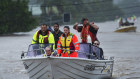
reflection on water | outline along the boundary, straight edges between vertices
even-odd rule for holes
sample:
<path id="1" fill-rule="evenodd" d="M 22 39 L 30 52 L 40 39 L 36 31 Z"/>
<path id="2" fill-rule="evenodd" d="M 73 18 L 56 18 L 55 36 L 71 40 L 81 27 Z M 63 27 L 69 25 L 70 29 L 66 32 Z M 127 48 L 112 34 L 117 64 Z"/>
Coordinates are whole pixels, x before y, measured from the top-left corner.
<path id="1" fill-rule="evenodd" d="M 97 23 L 100 29 L 97 36 L 101 43 L 101 47 L 104 49 L 105 55 L 106 56 L 114 56 L 115 58 L 114 66 L 113 77 L 117 77 L 119 79 L 140 79 L 140 64 L 138 64 L 140 61 L 140 45 L 139 41 L 140 37 L 139 27 L 140 23 L 136 23 L 137 27 L 138 25 L 137 31 L 136 33 L 132 32 L 133 33 L 117 33 L 113 32 L 117 27 L 117 23 L 115 22 L 106 22 L 102 23 Z M 24 33 L 16 33 L 16 35 L 8 36 L 0 36 L 0 75 L 0 79 L 10 79 L 8 78 L 15 79 L 29 79 L 27 74 L 25 70 L 21 60 L 20 61 L 20 56 L 22 51 L 26 51 L 28 49 L 28 45 L 31 44 L 32 37 L 33 35 L 39 28 L 36 29 L 30 32 Z M 72 25 L 71 28 L 71 32 L 76 34 L 79 38 L 79 41 L 81 41 L 80 38 L 80 34 L 74 30 L 72 30 Z M 61 31 L 63 28 L 64 27 L 61 27 Z"/>

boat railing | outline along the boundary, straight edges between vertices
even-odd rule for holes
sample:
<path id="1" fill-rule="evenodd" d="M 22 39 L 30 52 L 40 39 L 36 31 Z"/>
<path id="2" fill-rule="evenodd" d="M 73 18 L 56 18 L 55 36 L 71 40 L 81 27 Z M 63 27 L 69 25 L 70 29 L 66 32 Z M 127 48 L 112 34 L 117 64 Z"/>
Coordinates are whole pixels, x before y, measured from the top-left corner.
<path id="1" fill-rule="evenodd" d="M 72 50 L 62 49 L 60 50 L 65 50 L 68 55 L 69 57 L 69 55 L 67 51 L 73 52 L 77 52 L 79 58 L 93 59 L 105 59 L 101 57 L 100 48 L 90 44 L 91 43 L 80 43 L 79 51 Z M 57 50 L 57 49 L 56 48 L 56 50 Z"/>
<path id="2" fill-rule="evenodd" d="M 99 48 L 95 46 L 90 44 L 91 43 L 80 43 L 79 51 L 72 50 L 62 49 L 61 50 L 69 51 L 73 52 L 77 52 L 79 58 L 94 59 L 104 59 L 102 58 L 101 58 L 100 53 L 100 49 Z M 45 48 L 48 46 L 50 46 L 53 51 L 53 55 L 51 56 L 55 56 L 57 53 L 57 49 L 53 50 L 53 45 L 51 44 L 52 45 L 48 44 L 31 44 L 31 46 L 30 44 L 27 52 L 22 52 L 21 58 L 26 57 L 24 56 L 29 57 L 34 57 L 45 54 Z"/>

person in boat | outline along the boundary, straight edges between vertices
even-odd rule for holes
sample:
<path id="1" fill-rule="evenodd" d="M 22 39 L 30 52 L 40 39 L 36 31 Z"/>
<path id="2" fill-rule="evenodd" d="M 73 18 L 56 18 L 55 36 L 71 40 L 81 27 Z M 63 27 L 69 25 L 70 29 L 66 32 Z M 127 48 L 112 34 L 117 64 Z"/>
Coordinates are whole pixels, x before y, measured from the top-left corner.
<path id="1" fill-rule="evenodd" d="M 133 22 L 129 22 L 126 17 L 124 25 L 127 26 L 134 25 L 134 23 Z"/>
<path id="2" fill-rule="evenodd" d="M 55 42 L 53 34 L 48 30 L 48 28 L 47 24 L 41 24 L 41 27 L 40 28 L 42 29 L 36 32 L 35 33 L 32 40 L 32 44 L 55 44 Z M 53 45 L 53 49 L 55 49 L 55 45 Z"/>
<path id="3" fill-rule="evenodd" d="M 97 32 L 99 28 L 98 26 L 94 24 L 94 22 L 89 23 L 87 18 L 83 18 L 82 21 L 82 26 L 78 26 L 78 23 L 75 23 L 73 27 L 73 28 L 79 32 L 81 32 L 81 35 L 82 43 L 87 43 L 87 40 L 88 34 L 89 36 L 90 34 L 92 45 L 97 38 L 96 37 Z"/>
<path id="4" fill-rule="evenodd" d="M 120 18 L 119 25 L 119 27 L 123 26 L 123 20 L 124 19 Z"/>
<path id="5" fill-rule="evenodd" d="M 129 26 L 130 24 L 126 18 L 125 21 L 124 25 L 126 26 Z"/>
<path id="6" fill-rule="evenodd" d="M 99 48 L 100 42 L 98 41 L 94 41 L 94 44 L 92 44 L 100 49 L 100 58 L 103 59 L 104 59 L 104 53 L 102 48 L 100 46 Z"/>
<path id="7" fill-rule="evenodd" d="M 48 46 L 45 48 L 45 52 L 47 56 L 51 56 L 52 54 L 51 48 Z"/>
<path id="8" fill-rule="evenodd" d="M 57 56 L 66 57 L 77 57 L 77 53 L 79 49 L 79 45 L 81 44 L 79 44 L 77 36 L 74 34 L 70 33 L 70 29 L 69 26 L 64 26 L 64 33 L 60 36 L 57 46 Z"/>
<path id="9" fill-rule="evenodd" d="M 57 48 L 57 45 L 59 38 L 63 33 L 63 32 L 59 30 L 59 24 L 57 23 L 55 23 L 53 27 L 54 29 L 54 31 L 52 32 L 54 36 L 55 42 L 55 48 Z"/>

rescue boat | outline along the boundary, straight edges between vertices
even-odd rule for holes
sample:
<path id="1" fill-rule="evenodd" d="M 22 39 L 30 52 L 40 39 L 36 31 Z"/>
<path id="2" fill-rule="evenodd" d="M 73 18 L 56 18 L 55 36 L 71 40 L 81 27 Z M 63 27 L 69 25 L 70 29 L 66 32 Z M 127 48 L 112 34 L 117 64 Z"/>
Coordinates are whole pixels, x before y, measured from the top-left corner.
<path id="1" fill-rule="evenodd" d="M 44 48 L 48 45 L 40 44 L 31 44 L 33 45 L 29 45 L 28 51 L 23 53 L 21 57 L 25 68 L 26 69 L 29 76 L 29 79 L 99 79 L 103 77 L 109 76 L 110 77 L 112 76 L 113 68 L 114 59 L 115 58 L 111 57 L 107 59 L 103 59 L 97 56 L 101 55 L 96 53 L 96 52 L 100 50 L 98 48 L 93 46 L 90 44 L 80 44 L 80 47 L 78 52 L 78 56 L 77 58 L 67 57 L 58 57 L 51 55 L 53 56 L 46 56 L 42 55 L 45 54 Z M 50 45 L 48 46 L 52 47 L 54 46 L 50 46 Z M 94 56 L 93 54 L 94 52 Z"/>
<path id="2" fill-rule="evenodd" d="M 129 26 L 122 26 L 116 29 L 115 32 L 136 32 L 136 26 L 131 25 Z"/>

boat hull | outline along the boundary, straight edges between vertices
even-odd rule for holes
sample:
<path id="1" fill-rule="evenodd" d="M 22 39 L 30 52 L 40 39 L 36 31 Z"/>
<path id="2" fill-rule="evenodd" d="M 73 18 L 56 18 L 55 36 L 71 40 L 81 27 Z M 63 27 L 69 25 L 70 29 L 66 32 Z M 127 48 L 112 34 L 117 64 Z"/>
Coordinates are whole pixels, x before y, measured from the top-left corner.
<path id="1" fill-rule="evenodd" d="M 41 57 L 39 58 L 35 57 L 33 58 L 23 58 L 22 60 L 26 70 L 27 70 L 28 75 L 29 73 L 29 78 L 32 79 L 100 79 L 101 77 L 108 76 L 112 76 L 113 66 L 113 62 L 115 61 L 111 60 L 95 60 L 89 59 L 77 58 L 61 57 Z"/>
<path id="2" fill-rule="evenodd" d="M 123 26 L 119 28 L 114 32 L 136 32 L 136 27 L 134 26 Z"/>

